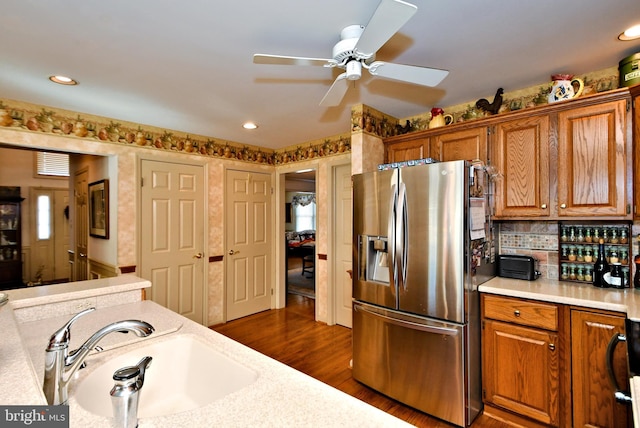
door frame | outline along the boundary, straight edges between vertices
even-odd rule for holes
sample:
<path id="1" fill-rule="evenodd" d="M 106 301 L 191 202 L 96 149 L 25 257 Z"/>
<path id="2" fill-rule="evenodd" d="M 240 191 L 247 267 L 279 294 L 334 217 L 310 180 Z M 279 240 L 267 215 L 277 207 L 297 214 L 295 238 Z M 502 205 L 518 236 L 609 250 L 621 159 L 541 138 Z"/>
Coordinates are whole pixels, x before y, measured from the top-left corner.
<path id="1" fill-rule="evenodd" d="M 155 153 L 144 153 L 140 154 L 136 154 L 135 165 L 135 186 L 136 214 L 142 213 L 142 192 L 141 188 L 142 168 L 143 161 L 150 161 L 164 163 L 179 164 L 191 166 L 199 166 L 203 168 L 203 200 L 204 230 L 203 257 L 204 261 L 203 272 L 203 285 L 204 291 L 203 312 L 202 317 L 207 325 L 209 318 L 208 314 L 209 304 L 209 283 L 208 279 L 209 267 L 209 220 L 207 214 L 209 210 L 209 194 L 204 190 L 209 188 L 209 173 L 208 162 L 198 159 L 186 159 L 188 160 L 177 159 L 173 156 L 165 157 Z M 136 273 L 140 273 L 142 254 L 142 220 L 140 215 L 135 215 L 136 219 L 136 261 L 137 259 Z"/>
<path id="2" fill-rule="evenodd" d="M 276 195 L 274 204 L 276 211 L 275 221 L 274 254 L 276 254 L 275 267 L 275 289 L 273 303 L 275 308 L 279 309 L 286 307 L 286 278 L 287 272 L 285 268 L 285 263 L 287 255 L 285 245 L 285 210 L 286 192 L 285 188 L 286 174 L 293 173 L 301 170 L 312 169 L 316 171 L 315 191 L 318 196 L 319 182 L 319 162 L 316 160 L 305 162 L 299 162 L 277 168 L 275 181 Z M 316 204 L 316 262 L 317 264 L 318 242 L 318 219 L 319 215 L 318 204 Z M 316 312 L 313 319 L 317 319 L 317 315 L 318 309 L 316 304 Z M 318 270 L 314 268 L 314 275 L 317 275 Z M 318 282 L 316 276 L 316 291 L 317 293 Z"/>
<path id="3" fill-rule="evenodd" d="M 326 321 L 327 325 L 335 325 L 337 316 L 336 299 L 337 294 L 335 281 L 333 281 L 338 269 L 335 257 L 336 252 L 335 248 L 337 241 L 335 238 L 335 224 L 336 220 L 335 201 L 335 194 L 334 190 L 335 184 L 335 171 L 336 167 L 346 165 L 351 166 L 351 158 L 350 154 L 347 158 L 343 158 L 327 162 L 326 165 L 328 172 L 326 175 L 327 183 L 326 182 L 327 196 L 326 201 L 328 214 L 327 225 L 327 282 L 329 285 L 327 288 L 327 317 Z"/>

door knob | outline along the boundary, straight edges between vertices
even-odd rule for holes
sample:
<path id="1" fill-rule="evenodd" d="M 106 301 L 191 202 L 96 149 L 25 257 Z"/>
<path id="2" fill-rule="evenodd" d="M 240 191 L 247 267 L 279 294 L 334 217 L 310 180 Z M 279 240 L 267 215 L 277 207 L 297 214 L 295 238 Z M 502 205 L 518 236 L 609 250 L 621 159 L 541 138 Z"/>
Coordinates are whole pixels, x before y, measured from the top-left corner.
<path id="1" fill-rule="evenodd" d="M 196 259 L 201 259 L 203 256 L 203 254 L 199 252 L 198 254 L 197 252 L 197 254 L 192 257 Z"/>
<path id="2" fill-rule="evenodd" d="M 547 204 L 542 204 L 541 207 L 542 209 L 546 209 L 547 208 Z"/>
<path id="3" fill-rule="evenodd" d="M 228 254 L 231 255 L 233 255 L 238 253 L 241 251 L 235 251 L 232 249 L 233 250 L 229 250 Z"/>
<path id="4" fill-rule="evenodd" d="M 565 209 L 566 208 L 566 204 L 564 203 L 560 205 L 560 208 Z"/>

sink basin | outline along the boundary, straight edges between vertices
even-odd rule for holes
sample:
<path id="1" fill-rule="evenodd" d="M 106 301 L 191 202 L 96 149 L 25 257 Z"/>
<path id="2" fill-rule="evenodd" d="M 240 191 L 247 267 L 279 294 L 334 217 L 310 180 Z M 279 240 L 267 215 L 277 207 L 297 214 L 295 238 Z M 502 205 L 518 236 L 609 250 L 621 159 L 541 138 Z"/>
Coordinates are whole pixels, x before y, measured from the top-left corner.
<path id="1" fill-rule="evenodd" d="M 141 390 L 138 412 L 138 418 L 162 416 L 195 409 L 243 388 L 255 382 L 258 377 L 256 372 L 238 363 L 191 335 L 177 335 L 168 340 L 152 341 L 147 345 L 109 359 L 79 383 L 73 395 L 82 408 L 97 415 L 113 417 L 110 393 L 114 382 L 112 378 L 114 371 L 123 367 L 137 364 L 139 360 L 146 356 L 154 358 L 145 374 L 144 384 Z"/>

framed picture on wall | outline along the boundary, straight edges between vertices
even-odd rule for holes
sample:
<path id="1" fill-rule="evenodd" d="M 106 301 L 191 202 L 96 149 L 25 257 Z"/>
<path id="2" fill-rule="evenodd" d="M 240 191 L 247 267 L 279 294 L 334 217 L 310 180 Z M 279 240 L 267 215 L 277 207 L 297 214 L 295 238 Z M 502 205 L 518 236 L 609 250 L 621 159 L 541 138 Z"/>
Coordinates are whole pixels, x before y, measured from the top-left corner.
<path id="1" fill-rule="evenodd" d="M 109 239 L 109 187 L 108 179 L 104 179 L 89 184 L 88 188 L 89 206 L 89 216 L 90 236 L 105 239 Z"/>

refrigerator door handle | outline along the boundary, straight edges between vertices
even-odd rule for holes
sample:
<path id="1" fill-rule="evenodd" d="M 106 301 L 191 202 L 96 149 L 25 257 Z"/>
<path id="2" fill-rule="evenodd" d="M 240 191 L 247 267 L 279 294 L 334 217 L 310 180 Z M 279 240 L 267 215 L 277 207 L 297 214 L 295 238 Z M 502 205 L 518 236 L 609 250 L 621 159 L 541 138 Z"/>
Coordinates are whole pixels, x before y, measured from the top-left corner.
<path id="1" fill-rule="evenodd" d="M 385 322 L 403 327 L 435 334 L 440 334 L 450 336 L 456 336 L 460 334 L 460 330 L 453 328 L 432 326 L 419 323 L 416 323 L 391 317 L 369 309 L 361 305 L 354 305 L 354 310 L 367 313 L 369 315 L 383 319 Z"/>
<path id="2" fill-rule="evenodd" d="M 396 263 L 396 244 L 394 239 L 395 233 L 395 220 L 394 222 L 397 199 L 397 188 L 395 184 L 391 186 L 391 195 L 389 201 L 388 229 L 387 233 L 388 239 L 388 245 L 387 252 L 391 259 L 389 265 L 389 269 L 393 269 L 390 275 L 390 286 L 392 295 L 395 296 L 396 284 L 398 284 L 398 271 Z"/>
<path id="3" fill-rule="evenodd" d="M 396 216 L 396 237 L 395 235 L 396 244 L 397 264 L 399 273 L 398 276 L 400 282 L 397 287 L 403 286 L 401 287 L 407 292 L 407 283 L 406 279 L 407 273 L 407 205 L 406 207 L 407 199 L 406 185 L 400 182 L 398 200 L 398 206 Z"/>

